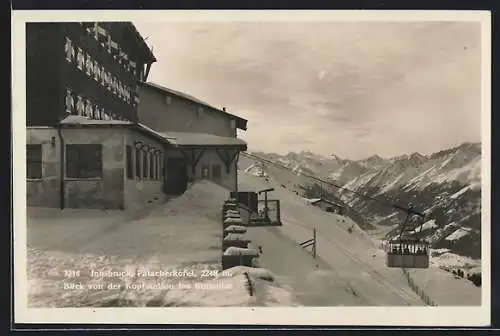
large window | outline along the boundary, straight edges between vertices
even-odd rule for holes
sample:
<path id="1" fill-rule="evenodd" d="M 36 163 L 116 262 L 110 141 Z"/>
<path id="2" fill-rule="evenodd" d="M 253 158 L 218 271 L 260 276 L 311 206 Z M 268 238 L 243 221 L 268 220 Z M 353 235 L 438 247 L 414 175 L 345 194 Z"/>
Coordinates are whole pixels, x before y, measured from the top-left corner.
<path id="1" fill-rule="evenodd" d="M 159 180 L 159 167 L 158 169 L 159 158 L 158 154 L 155 154 L 154 157 L 154 178 L 155 180 Z"/>
<path id="2" fill-rule="evenodd" d="M 160 180 L 164 178 L 163 163 L 163 154 L 160 153 L 159 158 L 158 169 L 159 167 L 159 178 Z"/>
<path id="3" fill-rule="evenodd" d="M 69 178 L 102 178 L 103 173 L 102 156 L 102 144 L 68 144 L 66 147 L 66 176 Z"/>
<path id="4" fill-rule="evenodd" d="M 138 148 L 136 148 L 135 151 L 135 175 L 139 180 L 142 176 L 141 171 L 141 150 Z"/>
<path id="5" fill-rule="evenodd" d="M 149 168 L 148 169 L 149 158 L 149 154 L 147 151 L 143 151 L 142 153 L 143 157 L 143 178 L 146 179 L 148 178 Z"/>
<path id="6" fill-rule="evenodd" d="M 42 144 L 28 144 L 27 147 L 27 179 L 42 179 Z"/>
<path id="7" fill-rule="evenodd" d="M 150 180 L 154 180 L 155 178 L 154 174 L 155 160 L 155 154 L 151 153 L 149 153 L 149 176 Z"/>
<path id="8" fill-rule="evenodd" d="M 132 147 L 129 145 L 127 145 L 126 148 L 126 170 L 127 178 L 131 180 L 134 179 L 134 173 L 133 169 L 134 167 L 133 158 L 133 154 Z"/>

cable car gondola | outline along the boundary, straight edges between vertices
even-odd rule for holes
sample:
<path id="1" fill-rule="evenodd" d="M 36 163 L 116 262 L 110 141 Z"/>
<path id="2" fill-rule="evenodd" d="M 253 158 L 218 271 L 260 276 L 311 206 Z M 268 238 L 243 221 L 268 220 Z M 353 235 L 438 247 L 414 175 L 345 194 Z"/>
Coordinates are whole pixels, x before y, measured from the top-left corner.
<path id="1" fill-rule="evenodd" d="M 408 226 L 411 215 L 418 217 L 420 223 L 423 223 L 424 215 L 413 210 L 412 208 L 406 209 L 396 206 L 398 208 L 407 212 L 407 216 L 396 239 L 394 239 L 388 242 L 387 251 L 387 267 L 404 268 L 429 268 L 429 245 L 426 241 L 414 236 L 415 232 L 413 231 L 408 231 Z"/>

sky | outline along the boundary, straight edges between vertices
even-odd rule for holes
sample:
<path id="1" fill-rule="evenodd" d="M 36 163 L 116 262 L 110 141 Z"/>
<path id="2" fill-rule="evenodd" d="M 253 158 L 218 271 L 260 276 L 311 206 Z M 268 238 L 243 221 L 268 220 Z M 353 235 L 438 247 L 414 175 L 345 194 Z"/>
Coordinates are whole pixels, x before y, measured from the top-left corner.
<path id="1" fill-rule="evenodd" d="M 149 81 L 188 93 L 211 104 L 248 120 L 248 130 L 237 135 L 248 142 L 248 150 L 281 153 L 308 151 L 327 156 L 333 154 L 344 158 L 361 159 L 376 154 L 387 157 L 416 152 L 427 154 L 468 142 L 479 142 L 481 138 L 481 68 L 480 23 L 475 22 L 252 22 L 133 22 L 151 47 L 158 61 L 152 66 Z"/>

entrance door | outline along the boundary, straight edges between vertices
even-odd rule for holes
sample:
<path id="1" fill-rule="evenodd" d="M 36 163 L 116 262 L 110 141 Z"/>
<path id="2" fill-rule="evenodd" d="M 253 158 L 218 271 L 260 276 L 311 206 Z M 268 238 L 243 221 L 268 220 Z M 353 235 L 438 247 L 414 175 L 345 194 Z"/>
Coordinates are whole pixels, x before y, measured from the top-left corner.
<path id="1" fill-rule="evenodd" d="M 179 195 L 185 192 L 187 188 L 188 179 L 187 170 L 187 163 L 185 158 L 169 158 L 166 163 L 167 175 L 166 173 L 167 178 L 165 182 L 165 193 L 171 195 Z"/>

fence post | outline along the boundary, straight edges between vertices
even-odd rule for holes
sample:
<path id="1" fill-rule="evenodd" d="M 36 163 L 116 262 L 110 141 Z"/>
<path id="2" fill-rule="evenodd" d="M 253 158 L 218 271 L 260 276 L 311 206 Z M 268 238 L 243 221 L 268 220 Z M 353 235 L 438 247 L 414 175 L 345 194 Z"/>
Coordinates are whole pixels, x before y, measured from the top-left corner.
<path id="1" fill-rule="evenodd" d="M 316 259 L 317 248 L 316 245 L 316 228 L 314 228 L 313 231 L 313 258 Z"/>

